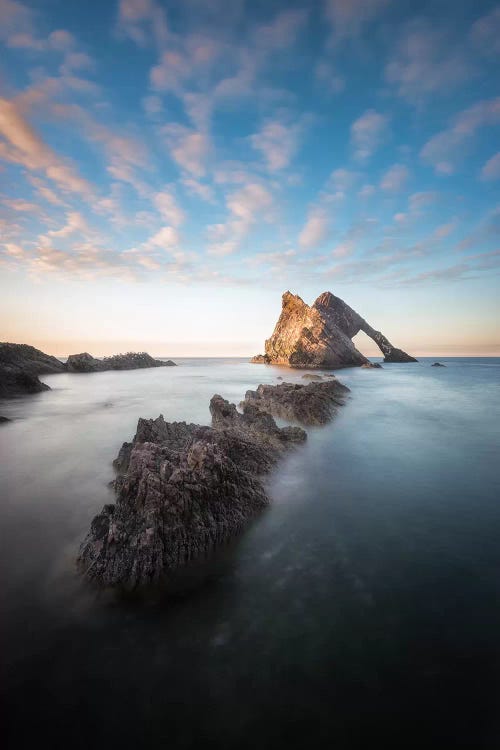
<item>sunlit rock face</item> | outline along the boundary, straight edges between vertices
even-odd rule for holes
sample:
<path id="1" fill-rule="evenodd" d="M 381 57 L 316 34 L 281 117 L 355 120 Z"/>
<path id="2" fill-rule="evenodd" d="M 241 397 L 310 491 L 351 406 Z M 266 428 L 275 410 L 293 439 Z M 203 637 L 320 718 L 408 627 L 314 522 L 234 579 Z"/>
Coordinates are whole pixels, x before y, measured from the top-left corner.
<path id="1" fill-rule="evenodd" d="M 299 368 L 335 368 L 368 364 L 369 360 L 357 350 L 351 339 L 360 331 L 364 331 L 377 345 L 384 356 L 385 362 L 409 362 L 418 361 L 405 352 L 393 346 L 381 332 L 375 330 L 356 312 L 342 300 L 329 292 L 322 293 L 311 307 L 298 296 L 286 291 L 282 298 L 282 312 L 272 335 L 265 343 L 265 354 L 254 357 L 251 362 L 281 364 Z"/>

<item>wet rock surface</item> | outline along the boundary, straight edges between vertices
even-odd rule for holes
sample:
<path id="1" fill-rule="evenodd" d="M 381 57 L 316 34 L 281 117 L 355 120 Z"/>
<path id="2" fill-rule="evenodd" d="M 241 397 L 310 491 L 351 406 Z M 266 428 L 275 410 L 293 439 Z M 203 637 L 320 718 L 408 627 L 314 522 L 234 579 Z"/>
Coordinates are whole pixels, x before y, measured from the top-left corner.
<path id="1" fill-rule="evenodd" d="M 342 300 L 329 292 L 322 293 L 311 307 L 298 296 L 286 291 L 282 298 L 282 311 L 272 335 L 265 343 L 265 354 L 255 356 L 251 361 L 255 363 L 284 364 L 299 368 L 335 368 L 368 364 L 369 360 L 357 350 L 351 339 L 360 331 L 364 331 L 377 345 L 383 354 L 385 362 L 410 362 L 417 361 L 412 356 L 394 346 L 381 332 L 374 329 L 356 312 Z"/>
<path id="2" fill-rule="evenodd" d="M 320 425 L 325 424 L 332 419 L 338 408 L 345 403 L 349 389 L 334 377 L 325 382 L 312 382 L 306 385 L 291 383 L 282 383 L 275 386 L 260 384 L 256 391 L 247 391 L 243 405 L 251 404 L 279 418 L 308 425 Z"/>

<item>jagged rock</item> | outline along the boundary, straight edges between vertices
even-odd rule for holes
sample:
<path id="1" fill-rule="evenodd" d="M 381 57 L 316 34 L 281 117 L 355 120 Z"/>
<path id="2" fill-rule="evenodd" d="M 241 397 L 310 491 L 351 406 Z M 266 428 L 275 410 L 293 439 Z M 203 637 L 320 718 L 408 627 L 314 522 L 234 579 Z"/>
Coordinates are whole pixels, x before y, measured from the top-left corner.
<path id="1" fill-rule="evenodd" d="M 55 357 L 46 354 L 32 346 L 5 342 L 0 344 L 0 397 L 4 397 L 41 392 L 50 388 L 39 380 L 38 375 L 43 374 L 51 374 L 64 371 L 65 367 L 63 363 Z"/>
<path id="2" fill-rule="evenodd" d="M 107 505 L 94 519 L 79 552 L 78 567 L 86 579 L 99 585 L 132 589 L 159 581 L 191 560 L 207 555 L 211 550 L 239 531 L 249 519 L 263 509 L 269 501 L 258 475 L 268 471 L 285 450 L 304 441 L 307 434 L 299 428 L 290 427 L 279 429 L 270 414 L 264 414 L 252 404 L 246 406 L 242 414 L 217 394 L 211 401 L 212 427 L 165 422 L 162 416 L 155 420 L 140 420 L 134 441 L 123 445 L 117 461 L 124 473 L 115 479 L 116 505 Z"/>
<path id="3" fill-rule="evenodd" d="M 416 360 L 401 350 L 394 347 L 382 333 L 373 329 L 364 319 L 343 301 L 329 292 L 322 293 L 311 307 L 298 296 L 285 291 L 282 300 L 282 312 L 272 335 L 265 343 L 265 354 L 254 357 L 251 361 L 255 363 L 284 364 L 300 368 L 334 368 L 367 364 L 369 360 L 357 350 L 351 339 L 360 331 L 364 331 L 377 345 L 384 355 L 384 362 L 411 362 Z"/>
<path id="4" fill-rule="evenodd" d="M 375 363 L 369 362 L 364 364 L 360 367 L 363 369 L 382 369 L 382 365 L 379 363 Z"/>
<path id="5" fill-rule="evenodd" d="M 301 376 L 303 377 L 301 378 L 311 380 L 320 381 L 322 380 L 322 376 L 320 375 L 307 373 Z"/>
<path id="6" fill-rule="evenodd" d="M 84 373 L 111 370 L 126 370 L 155 367 L 170 366 L 176 366 L 172 360 L 164 361 L 155 359 L 145 352 L 137 353 L 130 352 L 125 354 L 119 354 L 101 359 L 95 358 L 87 352 L 78 354 L 70 355 L 66 363 L 66 367 L 69 372 L 80 372 Z"/>
<path id="7" fill-rule="evenodd" d="M 263 364 L 268 364 L 269 362 L 269 358 L 265 355 L 260 354 L 252 357 L 250 361 L 252 362 L 250 363 Z"/>
<path id="8" fill-rule="evenodd" d="M 436 362 L 431 365 L 433 367 L 445 367 L 447 366 L 443 364 L 438 362 Z"/>
<path id="9" fill-rule="evenodd" d="M 247 390 L 242 406 L 253 404 L 262 410 L 282 419 L 299 422 L 306 425 L 319 425 L 324 424 L 331 420 L 339 406 L 344 403 L 349 389 L 335 378 L 326 382 L 316 383 L 311 383 L 307 385 L 288 383 L 284 383 L 274 386 L 260 384 L 256 391 Z"/>

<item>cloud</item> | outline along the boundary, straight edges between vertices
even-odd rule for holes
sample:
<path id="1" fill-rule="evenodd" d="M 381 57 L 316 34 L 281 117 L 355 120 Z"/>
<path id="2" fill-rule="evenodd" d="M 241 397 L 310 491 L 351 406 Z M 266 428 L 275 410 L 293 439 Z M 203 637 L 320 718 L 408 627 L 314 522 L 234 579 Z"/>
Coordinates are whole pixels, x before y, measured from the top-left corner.
<path id="1" fill-rule="evenodd" d="M 351 126 L 351 142 L 354 149 L 354 157 L 359 161 L 367 160 L 384 141 L 388 131 L 388 117 L 379 113 L 371 108 L 363 113 Z"/>
<path id="2" fill-rule="evenodd" d="M 494 58 L 500 54 L 500 6 L 497 6 L 489 13 L 477 20 L 472 26 L 470 34 L 473 43 L 480 54 Z"/>
<path id="3" fill-rule="evenodd" d="M 170 124 L 163 127 L 161 131 L 164 136 L 172 158 L 178 164 L 180 168 L 196 178 L 204 177 L 208 160 L 212 149 L 211 143 L 208 135 L 179 124 Z"/>
<path id="4" fill-rule="evenodd" d="M 345 79 L 337 73 L 332 63 L 326 60 L 318 62 L 314 70 L 314 74 L 319 87 L 324 92 L 331 95 L 340 94 L 345 88 Z"/>
<path id="5" fill-rule="evenodd" d="M 380 184 L 381 189 L 392 192 L 398 192 L 404 187 L 409 177 L 409 170 L 405 165 L 399 164 L 395 164 L 388 170 L 385 173 L 382 177 Z"/>
<path id="6" fill-rule="evenodd" d="M 19 212 L 26 213 L 24 212 L 36 214 L 40 211 L 40 207 L 32 202 L 27 201 L 23 199 L 5 199 L 3 202 L 7 207 L 14 211 Z"/>
<path id="7" fill-rule="evenodd" d="M 360 35 L 364 26 L 375 19 L 389 4 L 389 0 L 325 0 L 325 15 L 332 26 L 333 42 L 337 42 L 356 37 Z"/>
<path id="8" fill-rule="evenodd" d="M 240 189 L 229 194 L 226 198 L 226 204 L 230 214 L 226 223 L 213 224 L 206 228 L 209 241 L 208 254 L 215 256 L 224 256 L 234 253 L 239 247 L 255 223 L 262 221 L 266 222 L 272 219 L 274 207 L 274 199 L 269 190 L 259 183 L 250 183 L 245 185 Z"/>
<path id="9" fill-rule="evenodd" d="M 358 193 L 358 197 L 365 199 L 370 197 L 374 195 L 376 191 L 376 189 L 374 185 L 370 184 L 364 184 Z"/>
<path id="10" fill-rule="evenodd" d="M 420 156 L 423 161 L 433 166 L 436 173 L 445 175 L 454 174 L 456 161 L 463 155 L 464 146 L 475 134 L 478 129 L 500 123 L 500 97 L 487 100 L 482 100 L 454 117 L 452 125 L 447 129 L 439 133 L 426 142 L 420 152 Z"/>
<path id="11" fill-rule="evenodd" d="M 486 181 L 491 181 L 500 179 L 500 152 L 491 157 L 484 165 L 481 170 L 480 176 L 481 180 Z"/>
<path id="12" fill-rule="evenodd" d="M 66 219 L 66 224 L 58 230 L 49 230 L 46 237 L 57 238 L 64 238 L 76 233 L 85 234 L 89 231 L 87 223 L 81 214 L 76 211 L 67 212 Z M 40 240 L 43 244 L 43 234 Z"/>
<path id="13" fill-rule="evenodd" d="M 93 192 L 90 184 L 77 174 L 76 170 L 55 153 L 40 137 L 22 116 L 14 102 L 4 99 L 0 99 L 0 134 L 5 140 L 0 142 L 0 158 L 15 163 L 22 165 L 31 171 L 43 171 L 48 178 L 56 183 L 63 190 L 79 194 L 89 200 Z"/>
<path id="14" fill-rule="evenodd" d="M 431 26 L 426 21 L 416 20 L 409 23 L 399 37 L 393 54 L 385 69 L 385 77 L 388 83 L 395 87 L 397 94 L 411 103 L 418 104 L 427 97 L 441 92 L 445 94 L 454 88 L 460 86 L 474 75 L 475 70 L 464 51 L 463 41 L 456 42 L 451 39 L 449 34 Z"/>
<path id="15" fill-rule="evenodd" d="M 282 170 L 289 165 L 297 149 L 300 128 L 299 125 L 288 126 L 277 120 L 270 120 L 264 124 L 263 128 L 257 133 L 253 134 L 250 138 L 251 145 L 255 150 L 260 151 L 266 161 L 267 167 L 271 172 Z"/>
<path id="16" fill-rule="evenodd" d="M 166 15 L 162 7 L 153 0 L 120 0 L 118 8 L 117 30 L 119 34 L 132 40 L 140 47 L 145 47 L 153 40 L 160 50 L 165 47 L 169 38 L 169 33 Z"/>
<path id="17" fill-rule="evenodd" d="M 215 197 L 213 188 L 211 186 L 189 177 L 181 178 L 181 181 L 184 187 L 189 194 L 194 195 L 209 203 L 214 202 Z"/>
<path id="18" fill-rule="evenodd" d="M 433 235 L 436 239 L 443 239 L 451 234 L 456 228 L 457 224 L 455 220 L 452 221 L 439 226 L 434 230 Z"/>
<path id="19" fill-rule="evenodd" d="M 178 204 L 173 194 L 170 191 L 166 190 L 165 191 L 156 193 L 153 197 L 153 202 L 160 215 L 170 224 L 175 227 L 178 227 L 184 223 L 185 219 L 185 214 L 181 207 Z"/>
<path id="20" fill-rule="evenodd" d="M 431 205 L 437 201 L 439 197 L 438 193 L 434 191 L 422 191 L 411 194 L 409 197 L 408 202 L 411 213 L 417 214 L 421 213 L 426 206 Z"/>
<path id="21" fill-rule="evenodd" d="M 315 248 L 325 243 L 329 236 L 331 227 L 330 217 L 324 207 L 315 206 L 310 209 L 306 223 L 299 235 L 298 239 L 300 246 L 306 249 L 310 249 Z"/>
<path id="22" fill-rule="evenodd" d="M 22 34 L 31 34 L 33 26 L 33 13 L 29 8 L 14 0 L 0 0 L 0 39 L 8 41 L 13 35 Z"/>
<path id="23" fill-rule="evenodd" d="M 334 190 L 344 193 L 352 189 L 359 177 L 358 173 L 344 168 L 340 168 L 333 171 L 330 176 L 329 181 Z"/>

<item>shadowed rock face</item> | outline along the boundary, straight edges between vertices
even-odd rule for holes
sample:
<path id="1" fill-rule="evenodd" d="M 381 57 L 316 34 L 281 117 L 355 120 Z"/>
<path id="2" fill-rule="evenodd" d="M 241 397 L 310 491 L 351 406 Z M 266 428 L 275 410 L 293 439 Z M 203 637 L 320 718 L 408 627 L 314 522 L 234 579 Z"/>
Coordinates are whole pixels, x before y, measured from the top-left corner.
<path id="1" fill-rule="evenodd" d="M 322 293 L 311 307 L 298 296 L 286 291 L 282 299 L 282 312 L 272 335 L 265 343 L 265 355 L 258 355 L 251 360 L 255 363 L 263 363 L 283 364 L 301 368 L 334 368 L 367 364 L 369 360 L 357 350 L 351 339 L 360 331 L 364 331 L 377 345 L 383 354 L 385 362 L 411 362 L 416 360 L 405 352 L 393 346 L 389 340 L 380 332 L 375 330 L 357 313 L 343 301 L 329 292 Z"/>
<path id="2" fill-rule="evenodd" d="M 94 519 L 79 552 L 78 565 L 85 578 L 101 586 L 132 589 L 154 583 L 191 560 L 207 554 L 241 529 L 248 521 L 268 504 L 269 500 L 259 476 L 269 471 L 284 451 L 306 440 L 306 433 L 298 427 L 278 428 L 272 417 L 250 404 L 240 414 L 233 405 L 216 394 L 211 401 L 212 427 L 181 423 L 166 423 L 161 415 L 157 420 L 139 420 L 137 432 L 132 443 L 124 443 L 117 460 L 118 468 L 124 473 L 115 480 L 116 504 L 106 506 Z"/>
<path id="3" fill-rule="evenodd" d="M 0 343 L 0 397 L 16 396 L 28 393 L 35 393 L 50 389 L 48 386 L 41 382 L 38 377 L 39 374 L 51 374 L 65 371 L 65 365 L 55 357 L 46 354 L 32 346 L 22 344 L 6 343 Z"/>

